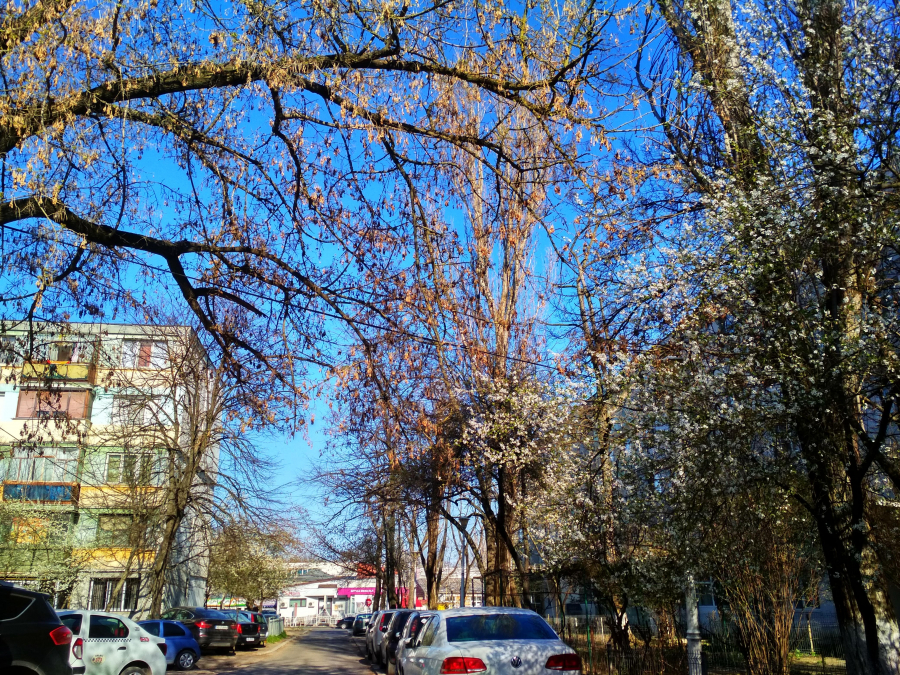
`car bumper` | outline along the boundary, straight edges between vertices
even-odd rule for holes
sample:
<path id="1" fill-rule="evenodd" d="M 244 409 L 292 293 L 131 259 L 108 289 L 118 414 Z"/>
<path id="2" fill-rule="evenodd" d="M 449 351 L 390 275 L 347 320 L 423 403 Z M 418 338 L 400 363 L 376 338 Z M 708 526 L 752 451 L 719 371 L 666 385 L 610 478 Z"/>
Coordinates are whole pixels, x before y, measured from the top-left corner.
<path id="1" fill-rule="evenodd" d="M 241 636 L 237 639 L 236 646 L 255 646 L 259 645 L 262 641 L 261 636 Z"/>
<path id="2" fill-rule="evenodd" d="M 222 636 L 212 635 L 206 636 L 202 635 L 196 640 L 201 648 L 215 648 L 224 647 L 233 648 L 235 645 L 235 638 L 230 636 Z"/>

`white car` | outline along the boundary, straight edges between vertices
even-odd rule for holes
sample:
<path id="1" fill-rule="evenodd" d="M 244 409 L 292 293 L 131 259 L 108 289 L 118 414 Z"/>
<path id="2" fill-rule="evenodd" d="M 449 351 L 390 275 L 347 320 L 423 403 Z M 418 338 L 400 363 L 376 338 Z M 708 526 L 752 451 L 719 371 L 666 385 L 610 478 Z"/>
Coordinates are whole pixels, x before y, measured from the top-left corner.
<path id="1" fill-rule="evenodd" d="M 116 614 L 96 611 L 75 610 L 58 612 L 60 619 L 73 633 L 70 663 L 75 674 L 92 675 L 166 675 L 166 645 L 163 639 L 151 635 L 130 619 Z"/>
<path id="2" fill-rule="evenodd" d="M 500 675 L 545 675 L 549 673 L 581 673 L 581 662 L 577 654 L 560 639 L 549 625 L 536 613 L 526 609 L 497 607 L 447 609 L 435 613 L 418 638 L 405 645 L 398 663 L 398 674 L 403 675 L 423 675 L 485 673 Z"/>

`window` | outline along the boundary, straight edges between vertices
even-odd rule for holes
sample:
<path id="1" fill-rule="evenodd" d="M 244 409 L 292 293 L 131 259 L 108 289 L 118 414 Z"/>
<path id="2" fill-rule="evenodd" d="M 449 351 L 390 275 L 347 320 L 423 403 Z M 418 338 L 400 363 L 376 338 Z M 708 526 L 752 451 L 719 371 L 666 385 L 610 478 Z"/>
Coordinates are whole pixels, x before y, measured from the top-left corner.
<path id="1" fill-rule="evenodd" d="M 162 406 L 163 398 L 145 395 L 116 395 L 113 400 L 113 420 L 115 424 L 126 426 L 152 426 L 164 424 L 165 419 Z"/>
<path id="2" fill-rule="evenodd" d="M 16 337 L 11 336 L 3 336 L 0 340 L 0 362 L 5 365 L 11 365 L 19 363 L 18 346 Z"/>
<path id="3" fill-rule="evenodd" d="M 168 363 L 168 350 L 166 342 L 160 341 L 138 340 L 124 340 L 121 365 L 125 368 L 164 368 Z"/>
<path id="4" fill-rule="evenodd" d="M 152 622 L 143 622 L 139 624 L 143 630 L 151 635 L 158 637 L 160 636 L 160 626 L 159 622 L 154 621 Z"/>
<path id="5" fill-rule="evenodd" d="M 90 610 L 105 610 L 107 604 L 114 593 L 119 580 L 118 578 L 95 578 L 91 580 L 90 601 Z M 116 611 L 137 609 L 139 585 L 139 578 L 130 578 L 125 580 L 120 591 L 112 601 L 110 609 Z M 91 632 L 90 637 L 95 637 L 93 633 L 95 616 L 91 618 Z M 119 636 L 106 636 L 110 638 Z"/>
<path id="6" fill-rule="evenodd" d="M 301 599 L 290 599 L 290 607 L 298 607 L 303 608 L 307 607 L 307 601 L 306 597 Z"/>
<path id="7" fill-rule="evenodd" d="M 62 417 L 70 419 L 88 419 L 88 405 L 90 401 L 90 394 L 87 390 L 67 391 L 21 390 L 18 395 L 17 418 L 33 418 Z"/>
<path id="8" fill-rule="evenodd" d="M 10 537 L 11 541 L 17 544 L 41 544 L 49 539 L 51 525 L 49 519 L 45 518 L 34 518 L 14 517 L 11 524 Z"/>
<path id="9" fill-rule="evenodd" d="M 429 622 L 421 641 L 421 646 L 428 646 L 432 645 L 436 631 L 438 623 L 437 619 Z"/>
<path id="10" fill-rule="evenodd" d="M 40 517 L 29 517 L 25 516 L 13 517 L 3 524 L 0 533 L 0 540 L 5 540 L 15 544 L 26 545 L 37 545 L 58 544 L 64 542 L 68 531 L 69 516 L 62 514 L 50 514 Z M 8 495 L 10 485 L 4 487 L 4 499 L 11 500 L 15 498 Z M 34 590 L 42 590 L 38 588 Z"/>
<path id="11" fill-rule="evenodd" d="M 124 547 L 129 545 L 130 535 L 133 519 L 132 515 L 109 514 L 99 516 L 97 532 L 97 542 L 102 545 Z"/>
<path id="12" fill-rule="evenodd" d="M 34 448 L 14 448 L 6 458 L 0 460 L 0 479 L 9 483 L 45 482 L 56 483 L 71 483 L 76 481 L 76 477 L 79 452 L 78 448 L 72 446 L 54 447 L 40 447 Z"/>
<path id="13" fill-rule="evenodd" d="M 79 613 L 69 614 L 61 615 L 60 618 L 61 622 L 73 632 L 76 636 L 80 634 L 82 625 L 83 615 Z"/>
<path id="14" fill-rule="evenodd" d="M 420 616 L 422 615 L 416 617 L 410 629 L 409 636 L 415 640 L 419 637 L 425 627 L 427 627 L 431 617 L 427 616 Z"/>
<path id="15" fill-rule="evenodd" d="M 119 619 L 112 617 L 96 615 L 90 616 L 89 638 L 94 639 L 123 639 L 128 637 L 129 631 L 126 625 Z"/>
<path id="16" fill-rule="evenodd" d="M 33 599 L 27 596 L 18 594 L 13 591 L 9 592 L 4 591 L 2 597 L 3 601 L 0 605 L 0 621 L 6 621 L 14 619 L 23 613 L 32 603 Z"/>
<path id="17" fill-rule="evenodd" d="M 186 631 L 180 626 L 174 623 L 165 622 L 163 625 L 163 637 L 183 637 L 186 635 Z"/>
<path id="18" fill-rule="evenodd" d="M 508 640 L 558 640 L 557 636 L 546 622 L 537 616 L 524 614 L 482 614 L 478 615 L 447 618 L 447 642 L 491 641 Z"/>
<path id="19" fill-rule="evenodd" d="M 107 455 L 106 483 L 111 484 L 121 484 L 147 486 L 153 484 L 157 457 L 155 453 L 146 452 L 142 453 L 112 453 Z"/>
<path id="20" fill-rule="evenodd" d="M 69 363 L 75 361 L 76 347 L 75 343 L 59 342 L 54 344 L 51 350 L 51 362 L 56 363 Z"/>

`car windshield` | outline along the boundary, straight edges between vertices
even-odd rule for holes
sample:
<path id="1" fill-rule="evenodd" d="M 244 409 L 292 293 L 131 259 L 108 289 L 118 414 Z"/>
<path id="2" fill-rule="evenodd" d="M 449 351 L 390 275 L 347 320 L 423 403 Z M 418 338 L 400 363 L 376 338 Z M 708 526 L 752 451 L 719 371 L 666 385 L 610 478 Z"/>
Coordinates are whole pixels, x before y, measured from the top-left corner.
<path id="1" fill-rule="evenodd" d="M 470 616 L 448 617 L 447 622 L 447 642 L 491 641 L 504 640 L 558 640 L 557 636 L 546 622 L 539 617 L 525 614 L 483 614 Z"/>

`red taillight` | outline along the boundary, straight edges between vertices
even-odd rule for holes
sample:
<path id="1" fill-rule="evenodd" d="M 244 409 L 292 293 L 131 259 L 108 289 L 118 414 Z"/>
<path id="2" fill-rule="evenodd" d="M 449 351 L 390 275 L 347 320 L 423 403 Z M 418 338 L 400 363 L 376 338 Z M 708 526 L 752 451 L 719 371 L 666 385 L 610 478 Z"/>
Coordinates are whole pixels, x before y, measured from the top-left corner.
<path id="1" fill-rule="evenodd" d="M 467 657 L 450 657 L 443 660 L 440 673 L 445 674 L 450 674 L 465 675 L 469 673 L 475 673 L 486 672 L 486 667 L 483 661 L 479 658 Z"/>
<path id="2" fill-rule="evenodd" d="M 236 627 L 237 632 L 240 634 L 242 634 L 243 633 L 241 624 L 237 624 Z"/>
<path id="3" fill-rule="evenodd" d="M 566 671 L 576 671 L 580 672 L 582 668 L 581 660 L 579 656 L 575 654 L 560 654 L 549 657 L 545 667 L 549 670 Z"/>
<path id="4" fill-rule="evenodd" d="M 205 621 L 199 621 L 195 624 L 197 628 L 202 629 L 207 629 L 212 627 L 213 626 L 209 623 Z"/>
<path id="5" fill-rule="evenodd" d="M 157 645 L 161 651 L 164 656 L 167 654 L 167 647 L 166 643 L 162 642 L 164 643 L 157 643 Z"/>
<path id="6" fill-rule="evenodd" d="M 73 637 L 73 633 L 68 627 L 61 625 L 52 630 L 49 635 L 55 645 L 66 645 L 71 643 Z"/>
<path id="7" fill-rule="evenodd" d="M 79 660 L 83 658 L 83 639 L 79 637 L 74 642 L 72 651 L 74 658 L 79 659 Z"/>

